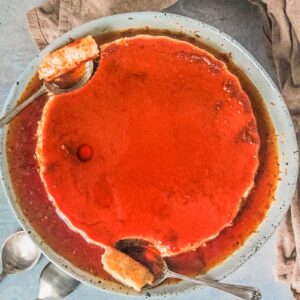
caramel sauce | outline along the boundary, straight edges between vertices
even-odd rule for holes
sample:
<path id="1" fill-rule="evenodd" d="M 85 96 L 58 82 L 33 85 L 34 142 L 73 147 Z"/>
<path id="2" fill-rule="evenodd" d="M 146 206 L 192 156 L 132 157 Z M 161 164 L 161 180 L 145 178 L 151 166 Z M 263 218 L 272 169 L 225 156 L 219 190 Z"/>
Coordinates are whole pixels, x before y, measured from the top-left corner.
<path id="1" fill-rule="evenodd" d="M 218 237 L 208 242 L 196 250 L 168 258 L 167 262 L 171 270 L 190 275 L 195 275 L 203 273 L 220 263 L 242 246 L 246 239 L 257 230 L 258 225 L 262 222 L 272 202 L 278 178 L 278 161 L 276 135 L 272 123 L 260 94 L 248 77 L 231 61 L 230 55 L 219 52 L 193 38 L 175 33 L 149 30 L 135 30 L 131 31 L 102 34 L 96 37 L 98 43 L 102 44 L 124 36 L 131 36 L 142 33 L 146 33 L 154 35 L 165 35 L 188 41 L 208 51 L 221 60 L 225 62 L 229 70 L 238 77 L 244 90 L 249 96 L 256 119 L 261 143 L 259 158 L 260 164 L 255 180 L 255 187 L 245 201 L 243 206 L 231 227 L 224 229 Z M 19 204 L 24 214 L 43 241 L 55 251 L 80 269 L 104 279 L 111 279 L 103 269 L 100 263 L 100 257 L 103 252 L 101 248 L 88 243 L 78 234 L 69 229 L 65 222 L 59 218 L 52 204 L 48 198 L 38 172 L 38 165 L 35 158 L 36 136 L 37 125 L 42 113 L 43 107 L 48 97 L 44 95 L 34 102 L 21 113 L 10 123 L 7 144 L 7 154 L 10 174 Z M 35 75 L 20 99 L 22 101 L 42 84 Z"/>

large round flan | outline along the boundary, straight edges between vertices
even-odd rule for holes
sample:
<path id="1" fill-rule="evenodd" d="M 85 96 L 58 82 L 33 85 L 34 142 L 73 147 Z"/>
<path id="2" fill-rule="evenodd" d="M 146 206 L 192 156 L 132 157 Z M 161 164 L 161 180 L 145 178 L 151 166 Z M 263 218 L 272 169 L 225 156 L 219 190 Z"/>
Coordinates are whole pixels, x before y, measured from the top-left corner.
<path id="1" fill-rule="evenodd" d="M 230 73 L 225 64 L 206 51 L 191 44 L 170 38 L 140 35 L 130 38 L 123 38 L 102 46 L 99 66 L 93 78 L 82 88 L 70 93 L 52 97 L 45 106 L 38 130 L 38 143 L 36 151 L 41 177 L 50 198 L 60 214 L 72 229 L 82 234 L 88 241 L 110 247 L 122 238 L 139 237 L 149 240 L 159 247 L 165 256 L 190 250 L 217 236 L 226 227 L 231 225 L 241 206 L 242 202 L 253 186 L 258 163 L 259 139 L 255 119 L 248 96 L 243 90 L 236 76 Z"/>

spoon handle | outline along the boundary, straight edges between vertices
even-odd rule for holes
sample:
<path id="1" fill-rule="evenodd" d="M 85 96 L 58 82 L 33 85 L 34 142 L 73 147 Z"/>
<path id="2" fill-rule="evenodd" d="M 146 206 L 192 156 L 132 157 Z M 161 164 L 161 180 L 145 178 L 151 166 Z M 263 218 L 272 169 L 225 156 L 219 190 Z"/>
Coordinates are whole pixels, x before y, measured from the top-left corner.
<path id="1" fill-rule="evenodd" d="M 0 120 L 0 128 L 4 127 L 7 123 L 23 110 L 26 107 L 31 103 L 38 97 L 43 94 L 48 92 L 48 91 L 44 84 L 37 90 L 37 91 L 28 98 L 25 101 L 9 110 Z"/>
<path id="2" fill-rule="evenodd" d="M 180 274 L 171 271 L 167 271 L 167 276 L 170 277 L 188 281 L 191 282 L 205 286 L 208 286 L 217 289 L 221 290 L 247 300 L 257 300 L 261 299 L 261 294 L 259 290 L 259 289 L 253 287 L 230 284 L 222 283 L 217 281 L 206 279 L 202 279 L 193 278 Z"/>

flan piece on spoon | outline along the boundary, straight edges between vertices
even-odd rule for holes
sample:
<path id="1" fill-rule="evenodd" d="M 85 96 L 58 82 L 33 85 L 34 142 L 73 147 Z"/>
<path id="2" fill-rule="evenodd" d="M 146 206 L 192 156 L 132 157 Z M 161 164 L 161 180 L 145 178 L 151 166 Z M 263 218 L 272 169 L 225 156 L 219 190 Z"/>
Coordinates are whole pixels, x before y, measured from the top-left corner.
<path id="1" fill-rule="evenodd" d="M 90 34 L 88 36 L 74 41 L 71 43 L 63 47 L 52 52 L 44 57 L 38 69 L 39 77 L 41 79 L 43 79 L 48 82 L 52 81 L 56 78 L 73 70 L 86 61 L 93 60 L 99 56 L 99 50 L 98 46 L 96 42 Z"/>
<path id="2" fill-rule="evenodd" d="M 101 54 L 99 67 L 94 76 L 85 86 L 73 92 L 52 97 L 45 106 L 38 130 L 37 158 L 40 168 L 40 175 L 50 198 L 60 214 L 72 229 L 89 241 L 99 245 L 112 246 L 120 239 L 136 237 L 148 240 L 161 250 L 163 255 L 169 256 L 193 249 L 216 237 L 226 227 L 231 225 L 241 206 L 242 201 L 254 185 L 254 179 L 258 166 L 259 137 L 256 122 L 248 96 L 243 90 L 237 77 L 230 73 L 225 64 L 206 51 L 186 42 L 162 36 L 138 35 L 130 38 L 123 38 L 101 46 Z M 89 154 L 85 160 L 81 155 L 82 149 Z"/>
<path id="3" fill-rule="evenodd" d="M 114 248 L 108 247 L 102 256 L 101 261 L 104 267 L 104 270 L 111 274 L 113 278 L 125 285 L 134 289 L 137 291 L 141 291 L 142 288 L 148 284 L 150 285 L 154 282 L 154 277 L 152 273 L 144 266 L 139 262 L 135 260 L 129 256 L 121 252 Z"/>

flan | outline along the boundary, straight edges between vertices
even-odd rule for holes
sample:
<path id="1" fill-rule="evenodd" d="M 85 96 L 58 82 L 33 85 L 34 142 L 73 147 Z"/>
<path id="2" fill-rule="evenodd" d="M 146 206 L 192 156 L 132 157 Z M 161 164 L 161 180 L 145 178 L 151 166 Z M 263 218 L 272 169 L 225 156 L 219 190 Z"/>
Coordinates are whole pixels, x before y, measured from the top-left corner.
<path id="1" fill-rule="evenodd" d="M 87 241 L 104 246 L 113 246 L 118 240 L 126 238 L 144 238 L 154 243 L 166 257 L 193 249 L 218 236 L 221 231 L 232 224 L 245 198 L 253 186 L 258 164 L 258 154 L 260 142 L 255 119 L 248 96 L 243 90 L 237 77 L 230 73 L 225 64 L 206 51 L 189 43 L 162 36 L 138 35 L 130 38 L 123 38 L 102 46 L 99 67 L 91 80 L 83 87 L 70 93 L 51 97 L 44 107 L 37 134 L 38 138 L 36 153 L 42 181 L 49 196 L 61 217 L 67 222 L 71 229 L 80 233 Z"/>

